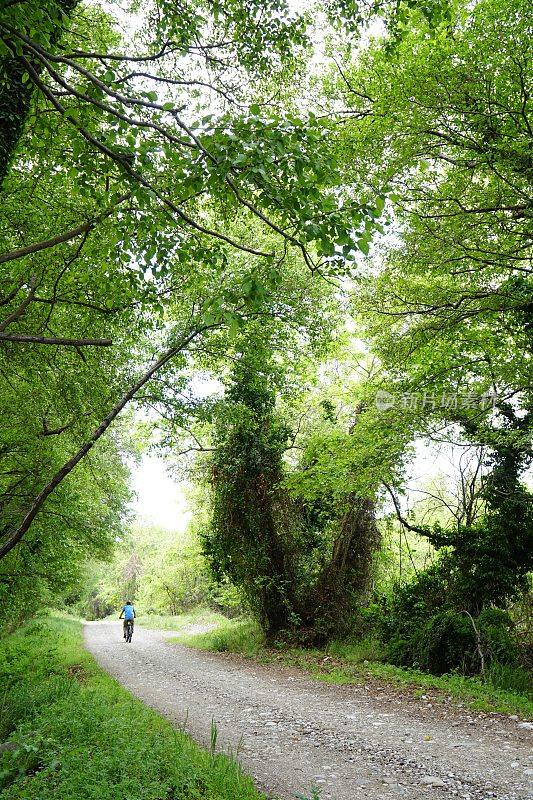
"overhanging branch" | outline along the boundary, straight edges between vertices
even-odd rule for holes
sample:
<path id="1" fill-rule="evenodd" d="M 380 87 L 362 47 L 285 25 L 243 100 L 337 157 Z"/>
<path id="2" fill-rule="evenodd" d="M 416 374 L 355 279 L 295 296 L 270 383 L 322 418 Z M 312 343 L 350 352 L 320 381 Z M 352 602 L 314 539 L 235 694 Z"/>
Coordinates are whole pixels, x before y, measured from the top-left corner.
<path id="1" fill-rule="evenodd" d="M 34 499 L 19 526 L 9 533 L 7 540 L 0 547 L 0 559 L 6 556 L 22 539 L 47 499 L 91 449 L 103 435 L 125 407 L 134 397 L 139 390 L 164 366 L 176 355 L 183 350 L 201 333 L 218 325 L 214 324 L 195 328 L 177 344 L 170 348 L 156 361 L 149 368 L 123 396 L 113 407 L 83 445 L 78 450 L 58 471 Z"/>
<path id="2" fill-rule="evenodd" d="M 92 218 L 72 229 L 49 239 L 20 248 L 0 254 L 0 263 L 4 263 L 13 260 L 19 259 L 23 257 L 58 245 L 73 239 L 89 231 L 98 223 L 113 213 L 117 206 L 130 197 L 129 193 L 120 196 L 114 204 L 97 216 Z"/>
<path id="3" fill-rule="evenodd" d="M 45 337 L 41 336 L 0 332 L 0 341 L 6 341 L 24 343 L 32 343 L 44 345 L 53 345 L 92 346 L 110 346 L 114 343 L 112 339 L 95 339 L 52 337 Z"/>
<path id="4" fill-rule="evenodd" d="M 427 537 L 430 530 L 411 524 L 403 517 L 398 499 L 392 488 L 386 483 L 382 481 L 383 484 L 387 490 L 391 497 L 394 505 L 397 518 L 403 527 L 410 531 L 426 537 Z"/>

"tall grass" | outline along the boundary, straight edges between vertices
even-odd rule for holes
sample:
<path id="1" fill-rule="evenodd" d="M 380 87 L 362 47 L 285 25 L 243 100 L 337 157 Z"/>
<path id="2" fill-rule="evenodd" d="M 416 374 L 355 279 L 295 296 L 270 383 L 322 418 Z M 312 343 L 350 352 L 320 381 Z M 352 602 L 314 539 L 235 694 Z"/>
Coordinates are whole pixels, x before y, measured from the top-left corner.
<path id="1" fill-rule="evenodd" d="M 11 741 L 13 749 L 0 753 L 0 793 L 3 800 L 201 800 L 261 800 L 251 780 L 243 775 L 237 763 L 224 755 L 203 750 L 181 731 L 176 731 L 166 720 L 134 698 L 104 672 L 83 648 L 80 623 L 75 620 L 53 618 L 37 625 L 32 625 L 0 642 L 0 739 Z"/>
<path id="2" fill-rule="evenodd" d="M 232 652 L 252 656 L 257 654 L 264 644 L 264 635 L 257 623 L 248 619 L 242 619 L 228 620 L 224 618 L 215 629 L 201 634 L 193 635 L 183 633 L 171 640 L 177 643 L 190 645 L 201 649 L 219 652 Z"/>
<path id="3" fill-rule="evenodd" d="M 141 626 L 160 630 L 179 631 L 191 625 L 209 625 L 213 624 L 220 625 L 227 621 L 226 617 L 208 608 L 199 607 L 190 611 L 176 616 L 152 614 L 142 614 L 138 617 L 137 622 Z"/>

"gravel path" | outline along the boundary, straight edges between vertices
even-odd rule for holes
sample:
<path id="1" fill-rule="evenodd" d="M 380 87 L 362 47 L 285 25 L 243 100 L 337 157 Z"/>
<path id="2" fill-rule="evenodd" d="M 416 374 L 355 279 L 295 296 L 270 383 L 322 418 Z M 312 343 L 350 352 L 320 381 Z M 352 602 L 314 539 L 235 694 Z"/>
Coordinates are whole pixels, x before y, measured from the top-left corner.
<path id="1" fill-rule="evenodd" d="M 465 713 L 451 712 L 445 719 L 437 708 L 421 708 L 395 698 L 375 697 L 375 689 L 324 685 L 290 669 L 262 666 L 255 663 L 192 650 L 164 641 L 171 633 L 136 628 L 132 644 L 126 645 L 121 636 L 122 623 L 98 622 L 85 625 L 86 646 L 102 666 L 134 694 L 203 744 L 209 744 L 212 719 L 217 723 L 219 748 L 233 751 L 260 788 L 275 798 L 311 797 L 312 786 L 318 789 L 321 800 L 389 800 L 403 796 L 409 800 L 461 798 L 465 800 L 524 800 L 533 798 L 533 760 L 530 729 L 519 720 L 509 720 L 498 715 L 469 716 Z"/>

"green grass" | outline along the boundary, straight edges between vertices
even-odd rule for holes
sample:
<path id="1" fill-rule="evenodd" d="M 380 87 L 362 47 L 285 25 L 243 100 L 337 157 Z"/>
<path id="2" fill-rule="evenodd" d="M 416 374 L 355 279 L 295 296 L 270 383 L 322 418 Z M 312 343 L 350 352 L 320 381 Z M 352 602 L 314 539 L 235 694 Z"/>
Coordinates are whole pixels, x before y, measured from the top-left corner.
<path id="1" fill-rule="evenodd" d="M 222 615 L 207 608 L 200 607 L 183 614 L 175 616 L 150 614 L 141 614 L 137 619 L 137 623 L 144 627 L 155 629 L 175 631 L 180 631 L 190 625 L 195 625 L 199 624 L 204 625 L 214 624 L 219 625 L 226 622 L 227 618 Z"/>
<path id="2" fill-rule="evenodd" d="M 243 619 L 230 620 L 223 618 L 216 628 L 208 632 L 194 635 L 183 633 L 178 637 L 170 640 L 202 649 L 219 652 L 230 652 L 239 653 L 249 656 L 256 656 L 264 649 L 264 636 L 260 628 L 253 620 Z"/>
<path id="3" fill-rule="evenodd" d="M 80 622 L 72 619 L 54 617 L 34 622 L 0 642 L 0 741 L 14 742 L 17 748 L 0 754 L 0 793 L 3 800 L 210 800 L 260 800 L 261 796 L 233 760 L 223 755 L 201 749 L 187 736 L 132 696 L 102 670 L 83 648 Z"/>
<path id="4" fill-rule="evenodd" d="M 431 693 L 431 700 L 438 702 L 449 698 L 473 710 L 518 715 L 525 719 L 533 719 L 533 696 L 531 692 L 530 676 L 526 671 L 495 664 L 489 670 L 486 684 L 479 679 L 457 675 L 436 676 L 416 670 L 402 668 L 384 662 L 382 648 L 376 640 L 369 638 L 354 642 L 332 642 L 326 649 L 305 649 L 286 647 L 266 647 L 264 637 L 256 622 L 238 619 L 223 621 L 216 629 L 200 635 L 182 635 L 173 641 L 204 650 L 239 653 L 265 663 L 275 663 L 304 670 L 317 679 L 332 684 L 361 684 L 378 681 L 409 692 L 413 696 Z"/>

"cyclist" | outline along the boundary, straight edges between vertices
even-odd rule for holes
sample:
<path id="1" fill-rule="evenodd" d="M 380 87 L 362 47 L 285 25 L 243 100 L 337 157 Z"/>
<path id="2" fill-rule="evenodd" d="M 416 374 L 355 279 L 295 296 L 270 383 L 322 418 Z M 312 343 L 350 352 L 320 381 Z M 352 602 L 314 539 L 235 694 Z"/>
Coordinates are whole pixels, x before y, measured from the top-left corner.
<path id="1" fill-rule="evenodd" d="M 120 614 L 119 619 L 124 619 L 123 626 L 123 630 L 124 638 L 126 638 L 127 628 L 127 624 L 130 620 L 133 626 L 133 621 L 136 615 L 134 607 L 131 601 L 128 600 L 123 607 Z"/>

